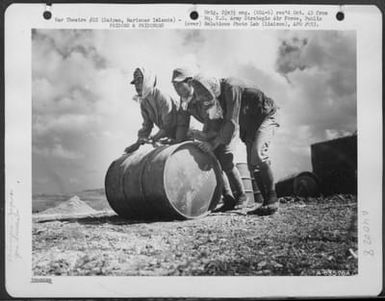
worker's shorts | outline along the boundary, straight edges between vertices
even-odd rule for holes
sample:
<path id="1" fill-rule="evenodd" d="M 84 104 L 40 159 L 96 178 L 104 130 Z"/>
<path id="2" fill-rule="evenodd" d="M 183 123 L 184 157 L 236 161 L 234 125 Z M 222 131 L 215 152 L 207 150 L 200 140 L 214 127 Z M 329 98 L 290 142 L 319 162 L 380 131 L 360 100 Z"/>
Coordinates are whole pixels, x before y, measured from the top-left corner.
<path id="1" fill-rule="evenodd" d="M 229 144 L 225 145 L 222 144 L 217 147 L 214 151 L 214 153 L 221 166 L 223 171 L 225 172 L 230 171 L 234 168 L 234 159 L 235 143 L 235 139 L 233 138 L 231 142 Z"/>
<path id="2" fill-rule="evenodd" d="M 277 113 L 272 114 L 274 115 L 269 116 L 264 120 L 256 131 L 254 135 L 253 140 L 249 140 L 245 142 L 246 146 L 247 156 L 247 161 L 250 171 L 259 170 L 262 163 L 270 161 L 270 148 L 271 142 L 275 134 L 276 130 L 279 125 L 277 118 Z"/>

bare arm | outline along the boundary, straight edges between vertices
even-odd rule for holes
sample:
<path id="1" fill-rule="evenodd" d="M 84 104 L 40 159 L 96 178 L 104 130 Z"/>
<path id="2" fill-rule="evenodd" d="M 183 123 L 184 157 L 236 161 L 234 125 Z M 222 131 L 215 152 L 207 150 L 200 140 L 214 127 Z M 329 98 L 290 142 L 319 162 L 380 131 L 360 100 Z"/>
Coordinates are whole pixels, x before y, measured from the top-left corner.
<path id="1" fill-rule="evenodd" d="M 186 140 L 187 139 L 187 135 L 190 123 L 191 116 L 190 115 L 188 112 L 180 110 L 177 114 L 177 121 L 176 138 L 176 142 L 178 143 Z"/>
<path id="2" fill-rule="evenodd" d="M 224 92 L 224 97 L 226 109 L 226 114 L 224 117 L 224 121 L 219 131 L 219 135 L 215 140 L 215 144 L 219 145 L 220 144 L 229 144 L 231 141 L 238 126 L 239 122 L 239 116 L 241 104 L 242 91 L 240 87 L 234 86 L 228 86 Z"/>

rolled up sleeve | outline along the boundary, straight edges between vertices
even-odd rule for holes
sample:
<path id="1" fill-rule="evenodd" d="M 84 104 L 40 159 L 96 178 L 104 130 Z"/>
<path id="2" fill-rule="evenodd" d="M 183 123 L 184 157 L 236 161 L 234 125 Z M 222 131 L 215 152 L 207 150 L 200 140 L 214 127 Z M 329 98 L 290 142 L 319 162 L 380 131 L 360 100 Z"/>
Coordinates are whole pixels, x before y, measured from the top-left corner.
<path id="1" fill-rule="evenodd" d="M 160 108 L 160 115 L 162 126 L 161 130 L 162 129 L 166 130 L 167 131 L 176 126 L 176 119 L 174 115 L 177 112 L 173 111 L 173 99 L 169 96 L 166 95 L 162 93 L 160 93 L 159 92 L 157 101 L 160 105 L 159 110 Z"/>
<path id="2" fill-rule="evenodd" d="M 151 132 L 153 127 L 153 123 L 150 118 L 148 113 L 144 106 L 141 105 L 141 114 L 143 118 L 142 128 L 138 131 L 138 138 L 148 138 Z"/>

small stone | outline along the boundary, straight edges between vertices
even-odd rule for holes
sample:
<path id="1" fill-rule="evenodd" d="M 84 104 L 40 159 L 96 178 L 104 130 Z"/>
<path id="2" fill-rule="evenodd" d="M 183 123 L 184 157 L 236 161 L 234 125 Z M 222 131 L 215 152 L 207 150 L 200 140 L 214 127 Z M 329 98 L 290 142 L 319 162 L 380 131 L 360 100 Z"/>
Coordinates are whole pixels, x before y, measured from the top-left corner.
<path id="1" fill-rule="evenodd" d="M 262 261 L 258 263 L 257 266 L 258 268 L 262 268 L 266 266 L 267 264 L 267 262 L 266 261 Z"/>

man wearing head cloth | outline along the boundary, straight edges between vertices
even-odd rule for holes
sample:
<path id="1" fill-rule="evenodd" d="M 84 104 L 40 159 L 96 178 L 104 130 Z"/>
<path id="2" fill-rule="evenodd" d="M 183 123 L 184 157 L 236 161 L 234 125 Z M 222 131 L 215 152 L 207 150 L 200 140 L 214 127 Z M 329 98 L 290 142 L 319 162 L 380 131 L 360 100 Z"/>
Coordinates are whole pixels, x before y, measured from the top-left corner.
<path id="1" fill-rule="evenodd" d="M 190 82 L 196 98 L 200 102 L 208 106 L 207 111 L 213 110 L 212 108 L 219 103 L 223 113 L 223 121 L 219 129 L 219 133 L 213 141 L 211 141 L 208 147 L 215 149 L 221 145 L 225 145 L 231 141 L 238 128 L 241 140 L 246 144 L 248 166 L 251 174 L 256 179 L 256 184 L 253 188 L 256 202 L 262 201 L 262 205 L 257 207 L 249 212 L 250 214 L 267 215 L 275 213 L 278 209 L 278 201 L 276 193 L 273 174 L 271 166 L 270 151 L 271 142 L 276 130 L 279 125 L 277 119 L 277 112 L 278 108 L 274 101 L 257 88 L 243 83 L 234 79 L 221 79 L 219 82 L 219 92 L 216 100 L 211 99 L 208 95 L 207 90 L 213 89 L 197 76 Z"/>
<path id="2" fill-rule="evenodd" d="M 213 151 L 219 162 L 226 176 L 223 176 L 224 187 L 223 196 L 224 205 L 217 211 L 224 211 L 234 209 L 239 209 L 245 207 L 247 203 L 247 198 L 239 172 L 234 163 L 234 141 L 236 137 L 235 132 L 230 139 L 212 147 L 209 143 L 214 141 L 219 134 L 224 122 L 224 113 L 219 103 L 215 100 L 219 95 L 220 89 L 219 82 L 214 78 L 199 78 L 208 88 L 195 91 L 192 84 L 198 77 L 192 73 L 189 69 L 178 68 L 173 71 L 172 80 L 174 87 L 181 99 L 181 106 L 178 116 L 178 133 L 182 133 L 184 128 L 185 135 L 179 138 L 186 139 L 190 121 L 190 115 L 203 124 L 203 131 L 192 131 L 192 137 L 205 142 L 201 144 L 201 148 L 206 151 Z"/>
<path id="3" fill-rule="evenodd" d="M 138 140 L 133 144 L 125 149 L 125 153 L 130 153 L 138 149 L 140 145 L 150 140 L 154 143 L 162 138 L 176 139 L 176 129 L 177 113 L 179 105 L 177 100 L 173 99 L 169 96 L 159 90 L 156 86 L 156 76 L 149 70 L 142 68 L 136 68 L 133 75 L 133 79 L 130 83 L 134 85 L 137 93 L 137 95 L 133 98 L 140 103 L 141 114 L 143 119 L 142 127 L 138 132 Z M 160 129 L 157 133 L 150 137 L 154 124 Z"/>

